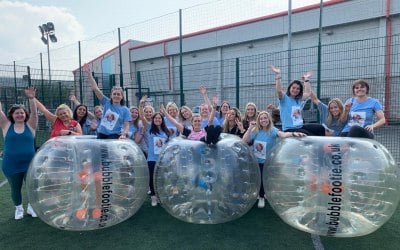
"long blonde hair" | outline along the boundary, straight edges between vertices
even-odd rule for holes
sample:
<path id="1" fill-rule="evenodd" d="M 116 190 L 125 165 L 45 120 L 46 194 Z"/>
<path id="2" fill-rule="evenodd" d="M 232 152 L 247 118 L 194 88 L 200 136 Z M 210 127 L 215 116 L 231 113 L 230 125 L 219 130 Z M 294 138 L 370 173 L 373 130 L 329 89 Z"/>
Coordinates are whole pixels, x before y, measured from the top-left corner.
<path id="1" fill-rule="evenodd" d="M 330 105 L 333 103 L 335 103 L 338 107 L 340 111 L 339 118 L 343 114 L 344 108 L 342 101 L 338 98 L 334 98 L 330 100 L 327 105 L 328 109 L 328 115 L 327 122 L 327 126 L 331 126 L 333 119 L 333 117 L 329 109 L 330 109 Z"/>
<path id="2" fill-rule="evenodd" d="M 265 111 L 260 111 L 256 119 L 256 125 L 253 129 L 252 132 L 257 133 L 263 129 L 260 124 L 260 119 L 261 115 L 267 115 L 269 122 L 266 128 L 269 133 L 274 125 L 272 119 L 272 118 L 269 112 Z"/>

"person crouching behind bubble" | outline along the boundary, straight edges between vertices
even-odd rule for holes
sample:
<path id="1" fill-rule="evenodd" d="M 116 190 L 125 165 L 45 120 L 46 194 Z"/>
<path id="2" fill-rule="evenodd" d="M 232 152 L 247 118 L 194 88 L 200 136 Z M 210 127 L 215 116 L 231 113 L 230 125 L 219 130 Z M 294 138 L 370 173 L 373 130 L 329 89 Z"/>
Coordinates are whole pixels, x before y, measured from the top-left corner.
<path id="1" fill-rule="evenodd" d="M 111 97 L 109 98 L 105 96 L 99 88 L 96 82 L 91 73 L 89 65 L 85 64 L 83 68 L 87 75 L 90 85 L 96 96 L 104 107 L 102 119 L 98 125 L 97 130 L 97 139 L 126 139 L 128 136 L 129 128 L 129 124 L 131 120 L 131 115 L 128 107 L 124 106 L 124 100 L 123 89 L 120 87 L 113 87 L 111 90 Z"/>
<path id="2" fill-rule="evenodd" d="M 43 113 L 47 120 L 52 124 L 52 128 L 50 138 L 53 138 L 59 136 L 78 135 L 82 135 L 82 129 L 80 125 L 77 121 L 73 119 L 73 114 L 71 109 L 65 104 L 59 105 L 56 109 L 55 114 L 51 113 L 39 100 L 35 99 L 38 110 Z"/>
<path id="3" fill-rule="evenodd" d="M 249 128 L 244 135 L 242 139 L 244 142 L 249 143 L 253 141 L 253 152 L 256 157 L 259 164 L 261 180 L 261 186 L 259 191 L 258 204 L 258 208 L 264 208 L 265 204 L 265 194 L 262 177 L 264 165 L 267 157 L 270 151 L 275 144 L 277 137 L 282 138 L 295 137 L 299 137 L 306 136 L 306 134 L 299 132 L 283 132 L 275 128 L 270 114 L 266 111 L 261 111 L 258 115 L 256 121 L 251 121 Z"/>
<path id="4" fill-rule="evenodd" d="M 219 141 L 219 136 L 222 130 L 221 125 L 214 126 L 213 123 L 216 112 L 216 102 L 214 102 L 212 106 L 212 110 L 209 118 L 207 126 L 205 128 L 201 128 L 202 119 L 200 115 L 193 115 L 192 120 L 191 129 L 186 127 L 180 123 L 169 114 L 165 109 L 162 104 L 160 108 L 160 112 L 168 118 L 176 127 L 180 133 L 180 134 L 190 140 L 199 140 L 204 142 L 207 144 L 215 144 Z"/>
<path id="5" fill-rule="evenodd" d="M 9 110 L 6 116 L 2 110 L 0 102 L 0 126 L 2 129 L 4 140 L 4 149 L 2 165 L 2 170 L 10 185 L 11 189 L 11 198 L 16 208 L 15 213 L 15 220 L 23 219 L 24 211 L 22 204 L 22 194 L 21 190 L 31 161 L 35 153 L 35 132 L 37 127 L 38 121 L 37 109 L 35 99 L 35 88 L 29 88 L 25 90 L 25 94 L 29 99 L 31 113 L 30 115 L 23 105 L 13 105 Z M 27 213 L 33 217 L 38 217 L 29 203 L 28 202 Z"/>

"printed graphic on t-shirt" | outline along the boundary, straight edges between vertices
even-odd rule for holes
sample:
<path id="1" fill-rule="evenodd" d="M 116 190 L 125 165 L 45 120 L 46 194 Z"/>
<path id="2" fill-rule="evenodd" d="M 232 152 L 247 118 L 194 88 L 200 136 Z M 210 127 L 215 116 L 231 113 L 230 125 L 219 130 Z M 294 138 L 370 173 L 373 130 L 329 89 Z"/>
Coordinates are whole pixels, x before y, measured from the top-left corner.
<path id="1" fill-rule="evenodd" d="M 349 123 L 350 126 L 359 126 L 364 127 L 366 116 L 366 112 L 351 112 L 351 115 Z"/>
<path id="2" fill-rule="evenodd" d="M 119 117 L 120 116 L 116 113 L 111 111 L 112 110 L 107 110 L 105 116 L 101 121 L 101 126 L 102 126 L 109 130 L 113 130 L 116 124 Z"/>
<path id="3" fill-rule="evenodd" d="M 302 125 L 301 112 L 300 107 L 298 106 L 292 106 L 292 111 L 291 115 L 293 123 L 293 125 Z"/>
<path id="4" fill-rule="evenodd" d="M 258 158 L 261 159 L 266 159 L 266 142 L 262 141 L 255 140 L 253 146 L 254 155 Z"/>
<path id="5" fill-rule="evenodd" d="M 154 137 L 153 140 L 154 150 L 154 154 L 158 155 L 159 154 L 160 154 L 163 148 L 163 147 L 165 144 L 166 139 L 161 137 Z"/>

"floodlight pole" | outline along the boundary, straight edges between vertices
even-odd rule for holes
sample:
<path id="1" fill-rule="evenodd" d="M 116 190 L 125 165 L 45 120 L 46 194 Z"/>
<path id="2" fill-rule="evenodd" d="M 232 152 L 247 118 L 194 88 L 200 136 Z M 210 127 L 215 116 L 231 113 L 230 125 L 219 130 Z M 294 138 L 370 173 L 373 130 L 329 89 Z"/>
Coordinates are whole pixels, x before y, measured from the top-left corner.
<path id="1" fill-rule="evenodd" d="M 49 85 L 51 85 L 51 75 L 50 60 L 50 56 L 49 45 L 50 43 L 49 38 L 49 34 L 50 33 L 46 32 L 47 44 L 47 48 L 48 64 L 48 69 L 49 73 L 48 71 L 49 79 Z"/>

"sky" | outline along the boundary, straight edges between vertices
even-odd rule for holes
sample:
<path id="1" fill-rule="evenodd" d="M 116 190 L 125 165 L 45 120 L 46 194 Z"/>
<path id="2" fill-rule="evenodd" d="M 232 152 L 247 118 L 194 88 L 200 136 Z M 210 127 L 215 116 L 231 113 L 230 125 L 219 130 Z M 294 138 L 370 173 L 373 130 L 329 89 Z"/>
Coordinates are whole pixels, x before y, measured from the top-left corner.
<path id="1" fill-rule="evenodd" d="M 40 39 L 41 35 L 38 26 L 44 23 L 53 22 L 55 26 L 55 33 L 58 39 L 58 43 L 50 43 L 50 51 L 66 46 L 115 30 L 119 27 L 124 27 L 179 11 L 179 9 L 185 10 L 198 7 L 205 6 L 204 15 L 211 19 L 220 17 L 224 18 L 236 16 L 245 12 L 244 5 L 246 1 L 252 5 L 264 8 L 272 11 L 287 10 L 288 1 L 282 0 L 243 0 L 238 1 L 230 0 L 152 0 L 145 1 L 125 0 L 24 0 L 17 1 L 9 0 L 0 0 L 0 46 L 0 64 L 7 64 L 7 65 L 23 63 L 27 58 L 36 57 L 41 53 L 46 53 L 47 48 Z M 292 0 L 292 8 L 320 2 L 318 0 Z M 230 4 L 228 10 L 233 13 L 223 13 L 214 11 L 208 7 L 217 5 Z M 254 11 L 249 8 L 249 12 Z"/>

